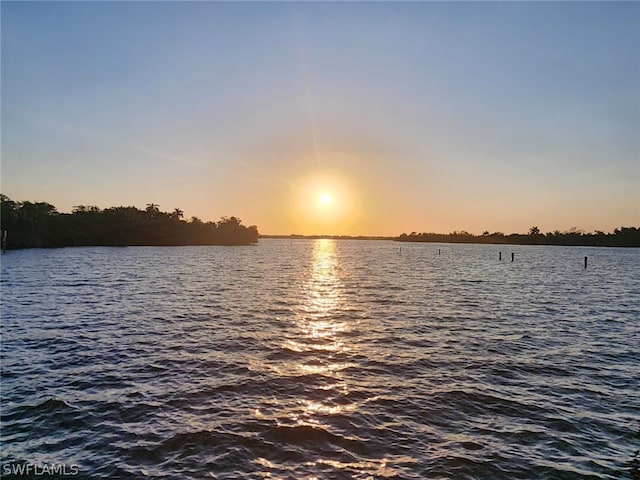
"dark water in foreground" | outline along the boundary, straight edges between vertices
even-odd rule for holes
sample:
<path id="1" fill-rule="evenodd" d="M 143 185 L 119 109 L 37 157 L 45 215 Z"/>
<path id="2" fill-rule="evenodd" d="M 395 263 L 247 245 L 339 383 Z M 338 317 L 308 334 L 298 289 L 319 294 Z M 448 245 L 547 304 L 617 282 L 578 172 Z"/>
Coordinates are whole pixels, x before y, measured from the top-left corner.
<path id="1" fill-rule="evenodd" d="M 632 478 L 630 459 L 640 444 L 640 250 L 630 249 L 413 244 L 387 242 L 263 240 L 255 247 L 87 248 L 8 252 L 2 259 L 2 470 L 21 464 L 77 466 L 79 478 L 466 479 L 599 479 Z M 514 250 L 517 260 L 497 262 L 499 249 L 507 259 Z M 590 257 L 588 270 L 582 269 L 585 255 Z"/>

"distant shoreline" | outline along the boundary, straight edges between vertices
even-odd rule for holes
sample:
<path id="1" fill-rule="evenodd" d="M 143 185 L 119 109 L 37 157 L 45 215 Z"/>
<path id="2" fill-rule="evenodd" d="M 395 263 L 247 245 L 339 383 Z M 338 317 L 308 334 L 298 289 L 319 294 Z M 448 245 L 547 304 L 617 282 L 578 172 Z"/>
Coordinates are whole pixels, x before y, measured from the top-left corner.
<path id="1" fill-rule="evenodd" d="M 389 240 L 394 241 L 398 239 L 398 237 L 388 236 L 362 236 L 340 235 L 302 235 L 298 234 L 282 235 L 266 235 L 260 234 L 258 238 L 275 239 L 306 239 L 310 240 L 319 239 L 348 240 Z"/>
<path id="2" fill-rule="evenodd" d="M 372 236 L 343 236 L 321 235 L 260 235 L 258 239 L 303 240 L 318 240 L 325 239 L 329 240 L 362 241 L 391 241 L 401 243 L 426 243 L 449 244 L 487 245 L 540 246 L 592 247 L 605 248 L 640 248 L 640 245 L 608 245 L 574 244 L 532 243 L 521 243 L 466 241 L 455 241 L 451 240 L 445 241 L 404 241 L 400 240 L 396 237 Z M 11 251 L 35 249 L 80 248 L 92 248 L 97 247 L 118 248 L 141 247 L 178 247 L 225 246 L 229 247 L 248 246 L 257 246 L 259 242 L 252 243 L 204 243 L 160 244 L 140 244 L 118 245 L 113 244 L 75 245 L 37 246 L 22 247 L 16 248 L 8 248 L 7 251 Z"/>
<path id="3" fill-rule="evenodd" d="M 529 245 L 607 247 L 615 247 L 636 248 L 640 247 L 640 228 L 632 227 L 623 227 L 611 233 L 598 232 L 594 233 L 585 233 L 573 231 L 563 233 L 559 232 L 544 234 L 538 233 L 526 234 L 495 234 L 473 235 L 466 232 L 456 232 L 449 234 L 437 234 L 429 233 L 394 236 L 370 236 L 362 235 L 358 236 L 342 235 L 303 235 L 299 234 L 281 235 L 259 235 L 259 238 L 286 239 L 292 240 L 301 239 L 313 240 L 318 239 L 351 240 L 383 240 L 407 243 L 437 243 L 460 244 L 505 245 Z"/>
<path id="4" fill-rule="evenodd" d="M 624 227 L 616 228 L 611 234 L 600 231 L 592 233 L 587 233 L 574 229 L 564 232 L 557 231 L 545 233 L 541 233 L 537 227 L 532 227 L 527 235 L 514 233 L 506 235 L 500 232 L 492 233 L 486 232 L 481 235 L 474 235 L 464 231 L 447 234 L 421 233 L 402 234 L 395 240 L 401 242 L 461 243 L 489 244 L 502 245 L 533 245 L 566 246 L 613 247 L 640 247 L 640 228 L 634 227 Z"/>

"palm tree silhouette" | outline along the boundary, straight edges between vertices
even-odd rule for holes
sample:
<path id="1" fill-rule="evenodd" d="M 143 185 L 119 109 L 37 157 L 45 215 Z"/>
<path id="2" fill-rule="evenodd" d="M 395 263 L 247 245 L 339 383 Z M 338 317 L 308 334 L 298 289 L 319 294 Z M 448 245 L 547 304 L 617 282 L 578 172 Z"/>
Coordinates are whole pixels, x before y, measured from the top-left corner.
<path id="1" fill-rule="evenodd" d="M 170 218 L 177 220 L 179 220 L 184 217 L 183 212 L 181 209 L 177 208 L 175 208 L 173 212 L 170 214 Z"/>
<path id="2" fill-rule="evenodd" d="M 151 204 L 146 204 L 146 207 L 145 212 L 152 218 L 154 218 L 155 214 L 160 212 L 159 211 L 159 206 L 158 204 L 150 203 Z"/>

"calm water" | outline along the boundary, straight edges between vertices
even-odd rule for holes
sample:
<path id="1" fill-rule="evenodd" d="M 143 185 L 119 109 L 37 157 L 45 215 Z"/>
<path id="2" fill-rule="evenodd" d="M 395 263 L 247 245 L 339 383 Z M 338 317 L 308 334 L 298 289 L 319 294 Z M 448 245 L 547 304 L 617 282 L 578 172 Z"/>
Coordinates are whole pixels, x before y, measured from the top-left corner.
<path id="1" fill-rule="evenodd" d="M 640 445 L 640 250 L 632 249 L 413 244 L 376 241 L 264 240 L 254 247 L 92 248 L 16 251 L 2 256 L 2 467 L 24 464 L 77 466 L 80 478 L 355 479 L 608 479 L 633 477 L 632 454 Z M 583 256 L 589 256 L 589 269 L 583 269 Z"/>

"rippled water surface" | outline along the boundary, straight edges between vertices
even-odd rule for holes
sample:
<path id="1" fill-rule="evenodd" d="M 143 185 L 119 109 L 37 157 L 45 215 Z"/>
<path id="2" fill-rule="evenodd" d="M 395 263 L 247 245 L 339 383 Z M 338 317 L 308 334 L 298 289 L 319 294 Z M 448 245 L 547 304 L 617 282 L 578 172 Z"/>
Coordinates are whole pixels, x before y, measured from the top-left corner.
<path id="1" fill-rule="evenodd" d="M 93 248 L 12 251 L 2 257 L 2 466 L 56 464 L 77 465 L 80 478 L 283 479 L 523 479 L 634 478 L 633 452 L 640 447 L 640 257 L 639 249 L 410 244 L 379 241 L 264 240 L 254 247 Z"/>

